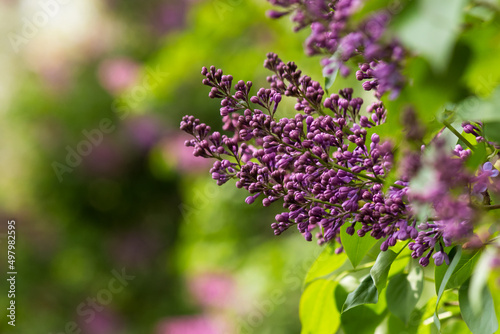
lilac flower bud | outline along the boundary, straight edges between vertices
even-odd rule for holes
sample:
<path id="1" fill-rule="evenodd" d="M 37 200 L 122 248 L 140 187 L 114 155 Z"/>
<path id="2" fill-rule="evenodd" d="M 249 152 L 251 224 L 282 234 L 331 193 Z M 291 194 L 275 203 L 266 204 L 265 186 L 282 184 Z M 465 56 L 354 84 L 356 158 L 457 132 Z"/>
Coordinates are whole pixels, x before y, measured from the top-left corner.
<path id="1" fill-rule="evenodd" d="M 432 256 L 434 260 L 435 265 L 438 266 L 442 265 L 444 261 L 445 263 L 445 260 L 447 264 L 449 264 L 449 260 L 447 255 L 445 252 L 441 251 L 437 252 Z"/>
<path id="2" fill-rule="evenodd" d="M 424 257 L 419 260 L 419 264 L 423 266 L 424 267 L 428 266 L 429 262 L 429 258 L 425 257 Z"/>
<path id="3" fill-rule="evenodd" d="M 427 223 L 422 223 L 420 224 L 419 224 L 418 228 L 421 230 L 427 230 L 429 227 Z"/>
<path id="4" fill-rule="evenodd" d="M 352 236 L 355 232 L 355 227 L 354 229 L 353 225 L 351 225 L 346 228 L 346 233 Z"/>
<path id="5" fill-rule="evenodd" d="M 247 197 L 245 200 L 246 203 L 249 204 L 249 205 L 253 203 L 257 197 L 259 197 L 261 193 L 257 193 L 256 195 Z"/>

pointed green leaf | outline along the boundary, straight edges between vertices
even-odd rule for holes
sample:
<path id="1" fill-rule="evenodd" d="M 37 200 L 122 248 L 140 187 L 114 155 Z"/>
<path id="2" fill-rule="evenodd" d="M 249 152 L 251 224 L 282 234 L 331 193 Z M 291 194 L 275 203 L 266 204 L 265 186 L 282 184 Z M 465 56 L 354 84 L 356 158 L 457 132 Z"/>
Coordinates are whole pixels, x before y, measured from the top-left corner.
<path id="1" fill-rule="evenodd" d="M 336 307 L 334 297 L 334 292 L 338 282 L 327 280 L 318 280 L 313 282 L 306 288 L 301 297 L 299 309 L 299 314 L 302 326 L 301 334 L 330 334 L 335 333 L 340 324 L 340 315 Z"/>
<path id="2" fill-rule="evenodd" d="M 477 251 L 469 252 L 463 252 L 461 257 L 446 286 L 446 289 L 456 288 L 462 285 L 471 275 L 476 264 L 479 259 L 481 252 Z M 436 291 L 438 291 L 448 267 L 444 262 L 441 266 L 435 266 L 435 283 Z"/>
<path id="3" fill-rule="evenodd" d="M 441 331 L 441 326 L 438 315 L 437 316 L 439 305 L 440 300 L 451 276 L 461 258 L 462 250 L 461 246 L 455 246 L 450 254 L 454 254 L 450 264 L 443 277 L 437 293 L 437 298 L 434 315 L 434 322 L 437 328 Z"/>
<path id="4" fill-rule="evenodd" d="M 380 252 L 377 258 L 375 263 L 371 269 L 370 274 L 379 293 L 385 288 L 387 281 L 389 271 L 394 260 L 397 258 L 398 254 L 397 254 L 391 250 L 388 250 L 384 252 Z"/>
<path id="5" fill-rule="evenodd" d="M 346 230 L 349 224 L 344 224 L 341 229 L 340 235 L 342 244 L 345 251 L 354 268 L 358 265 L 365 256 L 370 249 L 376 244 L 377 240 L 372 237 L 368 234 L 363 237 L 359 237 L 356 233 L 352 236 L 346 233 Z M 357 224 L 359 229 L 361 224 Z"/>
<path id="6" fill-rule="evenodd" d="M 498 323 L 495 312 L 492 296 L 487 285 L 484 286 L 481 294 L 482 303 L 481 312 L 478 314 L 475 313 L 470 305 L 469 294 L 470 281 L 468 280 L 460 287 L 459 294 L 459 304 L 462 317 L 473 334 L 493 334 L 498 328 Z"/>
<path id="7" fill-rule="evenodd" d="M 347 260 L 347 255 L 344 253 L 339 254 L 335 254 L 335 246 L 332 244 L 328 244 L 318 257 L 316 259 L 310 268 L 306 276 L 304 283 L 306 285 L 316 279 L 322 278 L 326 278 L 327 276 L 331 275 L 344 264 Z"/>
<path id="8" fill-rule="evenodd" d="M 342 313 L 343 313 L 352 308 L 364 304 L 376 304 L 378 300 L 378 292 L 376 287 L 371 276 L 367 275 L 361 282 L 357 289 L 350 293 L 347 297 L 342 309 Z"/>

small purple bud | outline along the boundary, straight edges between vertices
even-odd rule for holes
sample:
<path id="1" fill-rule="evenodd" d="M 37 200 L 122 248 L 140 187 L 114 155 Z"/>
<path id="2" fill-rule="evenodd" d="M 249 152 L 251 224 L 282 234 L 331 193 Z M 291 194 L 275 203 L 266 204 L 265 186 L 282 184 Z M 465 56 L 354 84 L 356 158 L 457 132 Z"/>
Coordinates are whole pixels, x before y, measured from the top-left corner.
<path id="1" fill-rule="evenodd" d="M 427 230 L 429 227 L 427 223 L 422 223 L 420 224 L 419 224 L 418 228 L 421 230 Z"/>
<path id="2" fill-rule="evenodd" d="M 445 260 L 445 253 L 441 251 L 439 251 L 432 256 L 434 260 L 435 265 L 438 266 L 442 265 Z"/>
<path id="3" fill-rule="evenodd" d="M 429 259 L 426 257 L 424 257 L 419 260 L 420 265 L 422 265 L 424 267 L 428 266 L 429 262 Z"/>
<path id="4" fill-rule="evenodd" d="M 355 229 L 352 225 L 348 227 L 347 226 L 346 233 L 352 236 L 354 234 L 355 230 Z"/>
<path id="5" fill-rule="evenodd" d="M 273 98 L 276 103 L 277 103 L 281 102 L 282 98 L 282 97 L 280 93 L 276 93 Z"/>
<path id="6" fill-rule="evenodd" d="M 288 14 L 290 12 L 283 12 L 272 10 L 268 10 L 266 13 L 266 14 L 269 18 L 276 19 L 277 19 L 283 16 Z"/>

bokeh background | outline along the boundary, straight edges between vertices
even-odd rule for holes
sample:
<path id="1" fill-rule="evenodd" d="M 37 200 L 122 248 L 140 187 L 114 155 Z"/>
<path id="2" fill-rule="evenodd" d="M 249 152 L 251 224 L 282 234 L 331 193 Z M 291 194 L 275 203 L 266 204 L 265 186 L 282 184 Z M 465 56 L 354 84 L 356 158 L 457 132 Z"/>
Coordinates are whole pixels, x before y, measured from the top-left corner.
<path id="1" fill-rule="evenodd" d="M 261 66 L 267 52 L 277 52 L 283 60 L 293 60 L 314 79 L 321 80 L 320 59 L 304 57 L 302 44 L 307 32 L 293 34 L 290 20 L 269 20 L 264 13 L 271 6 L 263 0 L 0 0 L 0 212 L 0 278 L 6 273 L 6 221 L 16 219 L 17 311 L 16 328 L 9 326 L 2 311 L 1 333 L 43 334 L 80 333 L 87 334 L 300 333 L 298 307 L 302 281 L 308 268 L 321 249 L 314 243 L 306 243 L 298 232 L 275 237 L 270 226 L 280 204 L 264 211 L 258 202 L 250 206 L 244 203 L 246 194 L 232 186 L 217 187 L 209 175 L 210 162 L 195 157 L 182 145 L 186 138 L 177 128 L 183 114 L 192 114 L 216 128 L 222 126 L 217 102 L 208 98 L 208 88 L 201 84 L 200 67 L 214 65 L 234 75 L 235 79 L 252 80 L 255 87 L 264 86 L 268 72 Z M 6 280 L 0 280 L 0 304 L 3 310 L 8 304 Z M 115 276 L 126 275 L 120 282 Z"/>

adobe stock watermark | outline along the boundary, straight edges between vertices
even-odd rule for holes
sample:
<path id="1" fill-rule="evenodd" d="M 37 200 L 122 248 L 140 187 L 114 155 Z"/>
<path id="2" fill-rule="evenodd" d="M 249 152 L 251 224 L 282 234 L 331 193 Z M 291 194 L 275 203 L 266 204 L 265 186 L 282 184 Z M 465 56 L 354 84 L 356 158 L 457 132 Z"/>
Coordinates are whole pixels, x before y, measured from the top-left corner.
<path id="1" fill-rule="evenodd" d="M 73 1 L 74 0 L 40 0 L 38 3 L 39 9 L 29 18 L 24 16 L 21 20 L 22 27 L 21 25 L 20 31 L 16 32 L 10 31 L 7 36 L 10 44 L 14 52 L 18 53 L 21 47 L 29 43 L 29 41 L 36 37 L 40 30 L 47 26 L 52 18 L 58 15 L 61 9 L 61 7 Z"/>
<path id="2" fill-rule="evenodd" d="M 77 314 L 85 323 L 89 323 L 93 321 L 97 313 L 103 311 L 107 305 L 109 305 L 113 300 L 115 295 L 123 291 L 135 277 L 127 274 L 123 268 L 120 273 L 116 270 L 111 271 L 113 278 L 110 279 L 106 288 L 99 290 L 94 297 L 89 297 L 83 302 L 78 305 L 76 309 Z M 48 333 L 51 334 L 81 334 L 82 330 L 76 321 L 69 321 L 64 325 L 64 330 L 54 333 Z"/>
<path id="3" fill-rule="evenodd" d="M 213 1 L 212 5 L 220 20 L 222 20 L 226 18 L 228 14 L 234 11 L 236 7 L 243 3 L 243 0 L 213 0 Z"/>
<path id="4" fill-rule="evenodd" d="M 65 149 L 67 153 L 63 162 L 55 161 L 52 162 L 52 167 L 60 183 L 63 181 L 63 177 L 66 173 L 70 173 L 82 163 L 83 158 L 91 154 L 94 148 L 100 145 L 103 141 L 105 135 L 114 132 L 117 127 L 110 118 L 102 118 L 99 123 L 98 126 L 90 130 L 84 129 L 82 132 L 83 139 L 73 146 L 67 145 Z M 148 95 L 148 92 L 158 87 L 159 84 L 164 81 L 168 74 L 157 67 L 156 70 L 146 66 L 146 74 L 140 84 L 135 86 L 124 96 L 113 101 L 112 109 L 121 121 L 127 118 L 131 111 L 137 108 L 141 102 L 145 100 Z"/>

